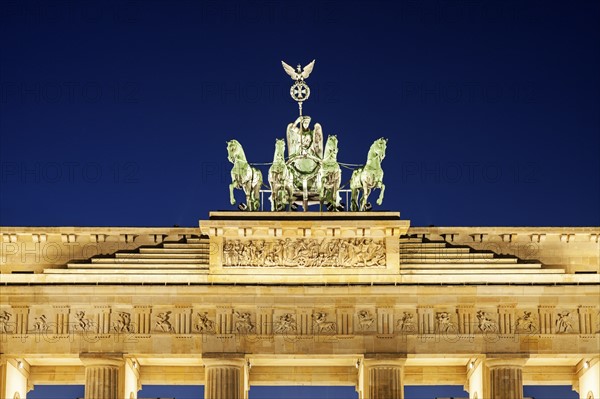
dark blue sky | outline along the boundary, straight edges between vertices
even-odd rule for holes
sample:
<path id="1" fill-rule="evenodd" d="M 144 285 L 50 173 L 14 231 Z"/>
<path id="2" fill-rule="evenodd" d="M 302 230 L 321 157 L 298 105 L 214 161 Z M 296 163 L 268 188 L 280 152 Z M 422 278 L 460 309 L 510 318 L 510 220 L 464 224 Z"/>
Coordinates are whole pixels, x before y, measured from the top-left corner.
<path id="1" fill-rule="evenodd" d="M 2 2 L 0 28 L 0 90 L 1 172 L 0 225 L 32 225 L 193 226 L 211 210 L 231 208 L 228 203 L 229 164 L 226 159 L 225 140 L 237 137 L 251 162 L 271 162 L 275 138 L 284 136 L 285 126 L 297 117 L 297 108 L 288 95 L 291 80 L 280 67 L 282 59 L 293 65 L 318 59 L 309 81 L 314 94 L 305 105 L 305 112 L 323 125 L 324 134 L 338 134 L 340 162 L 364 163 L 370 143 L 381 136 L 389 137 L 387 156 L 383 163 L 387 193 L 382 209 L 398 210 L 415 225 L 600 225 L 600 142 L 600 3 L 596 1 L 549 2 L 545 1 L 292 2 L 150 1 L 83 2 L 60 1 Z"/>

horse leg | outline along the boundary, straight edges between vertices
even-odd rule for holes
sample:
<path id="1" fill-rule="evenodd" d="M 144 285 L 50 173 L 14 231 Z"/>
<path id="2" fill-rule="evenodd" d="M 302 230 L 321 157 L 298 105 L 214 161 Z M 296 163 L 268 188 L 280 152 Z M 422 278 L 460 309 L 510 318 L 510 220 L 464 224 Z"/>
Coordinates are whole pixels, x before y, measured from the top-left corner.
<path id="1" fill-rule="evenodd" d="M 359 211 L 359 192 L 362 187 L 361 176 L 362 168 L 357 168 L 359 169 L 354 170 L 352 174 L 350 182 L 351 194 L 351 202 L 350 207 L 351 211 Z M 363 194 L 364 196 L 364 191 Z"/>
<path id="2" fill-rule="evenodd" d="M 377 202 L 378 205 L 381 205 L 383 201 L 385 189 L 385 186 L 381 181 L 378 185 L 380 189 L 380 194 L 378 199 Z"/>
<path id="3" fill-rule="evenodd" d="M 370 194 L 371 189 L 365 186 L 363 186 L 363 195 L 362 197 L 360 210 L 363 211 L 365 210 L 367 203 L 368 198 Z"/>
<path id="4" fill-rule="evenodd" d="M 287 196 L 286 201 L 286 207 L 287 211 L 291 211 L 291 206 L 293 201 L 294 201 L 293 193 L 293 189 L 289 184 L 286 189 Z"/>
<path id="5" fill-rule="evenodd" d="M 231 205 L 235 205 L 236 201 L 234 195 L 235 182 L 233 182 L 229 185 L 230 197 L 230 201 Z"/>
<path id="6" fill-rule="evenodd" d="M 244 185 L 244 191 L 246 195 L 246 200 L 247 210 L 249 211 L 253 211 L 257 209 L 255 209 L 254 196 L 254 190 L 252 186 L 250 181 Z"/>
<path id="7" fill-rule="evenodd" d="M 355 188 L 351 189 L 351 201 L 350 208 L 351 206 L 351 211 L 358 211 L 358 193 L 359 189 L 358 188 Z"/>
<path id="8" fill-rule="evenodd" d="M 252 202 L 252 209 L 253 211 L 260 210 L 260 184 L 257 184 L 253 187 L 251 187 L 251 195 L 250 195 Z"/>
<path id="9" fill-rule="evenodd" d="M 247 210 L 252 211 L 252 204 L 251 193 L 251 189 L 250 185 L 246 183 L 242 186 L 245 195 L 246 201 L 245 205 L 246 203 Z"/>
<path id="10" fill-rule="evenodd" d="M 281 186 L 278 191 L 277 202 L 276 207 L 277 211 L 280 211 L 285 210 L 285 203 L 286 189 L 282 186 Z"/>
<path id="11" fill-rule="evenodd" d="M 331 192 L 332 190 L 332 199 L 333 205 L 336 211 L 339 211 L 340 203 L 341 199 L 339 193 L 341 180 L 341 176 L 337 174 L 337 178 L 334 181 L 332 185 Z"/>
<path id="12" fill-rule="evenodd" d="M 337 209 L 336 191 L 334 186 L 333 186 L 328 189 L 328 192 L 327 196 L 329 207 L 334 211 L 338 210 Z"/>
<path id="13" fill-rule="evenodd" d="M 275 195 L 275 190 L 272 190 L 269 198 L 271 209 L 271 211 L 275 211 L 275 203 L 274 199 Z"/>
<path id="14" fill-rule="evenodd" d="M 278 190 L 277 203 L 277 211 L 284 211 L 285 209 L 287 192 L 285 188 L 286 187 L 280 186 Z"/>
<path id="15" fill-rule="evenodd" d="M 285 197 L 287 192 L 285 188 L 282 186 L 278 187 L 277 204 L 276 206 L 278 211 L 280 211 L 285 210 Z"/>

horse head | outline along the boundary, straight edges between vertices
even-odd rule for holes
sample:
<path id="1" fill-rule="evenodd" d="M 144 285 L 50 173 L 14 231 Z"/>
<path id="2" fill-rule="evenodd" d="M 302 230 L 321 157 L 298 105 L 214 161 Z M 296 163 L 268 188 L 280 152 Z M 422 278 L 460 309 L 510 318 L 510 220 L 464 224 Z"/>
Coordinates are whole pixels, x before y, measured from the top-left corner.
<path id="1" fill-rule="evenodd" d="M 371 147 L 369 151 L 368 158 L 370 159 L 374 157 L 378 158 L 379 162 L 380 162 L 385 158 L 387 143 L 387 139 L 383 138 L 378 138 L 380 139 L 375 140 Z"/>
<path id="2" fill-rule="evenodd" d="M 245 159 L 245 155 L 243 149 L 241 145 L 238 141 L 234 139 L 234 140 L 227 141 L 228 160 L 233 163 L 238 159 L 246 160 Z"/>
<path id="3" fill-rule="evenodd" d="M 283 161 L 285 160 L 285 140 L 283 139 L 276 139 L 274 157 L 272 162 Z"/>
<path id="4" fill-rule="evenodd" d="M 338 140 L 336 135 L 329 135 L 325 146 L 324 155 L 325 153 L 324 158 L 326 159 L 335 160 L 337 159 L 338 147 Z"/>

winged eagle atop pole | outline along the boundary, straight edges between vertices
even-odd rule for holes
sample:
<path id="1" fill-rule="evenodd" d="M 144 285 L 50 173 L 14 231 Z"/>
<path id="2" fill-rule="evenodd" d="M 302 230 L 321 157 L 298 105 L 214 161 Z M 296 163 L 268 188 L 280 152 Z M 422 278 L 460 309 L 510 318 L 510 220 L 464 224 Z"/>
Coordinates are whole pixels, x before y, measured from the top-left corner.
<path id="1" fill-rule="evenodd" d="M 282 61 L 282 65 L 286 73 L 295 81 L 290 90 L 290 94 L 293 100 L 298 103 L 300 116 L 302 116 L 302 104 L 310 97 L 310 90 L 305 81 L 309 76 L 314 68 L 315 60 L 314 60 L 302 68 L 299 63 L 296 69 Z"/>

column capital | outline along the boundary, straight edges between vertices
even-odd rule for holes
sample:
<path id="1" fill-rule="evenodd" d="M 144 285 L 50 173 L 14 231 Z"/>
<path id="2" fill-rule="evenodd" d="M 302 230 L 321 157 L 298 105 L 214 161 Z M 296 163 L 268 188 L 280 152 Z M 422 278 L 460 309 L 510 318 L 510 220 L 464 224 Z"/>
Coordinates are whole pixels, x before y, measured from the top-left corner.
<path id="1" fill-rule="evenodd" d="M 202 356 L 202 360 L 206 368 L 207 367 L 238 367 L 242 368 L 246 366 L 247 362 L 245 358 L 245 353 L 230 352 L 226 353 L 211 353 L 204 353 Z"/>
<path id="2" fill-rule="evenodd" d="M 485 365 L 491 369 L 500 368 L 522 368 L 528 360 L 529 356 L 527 355 L 495 355 L 489 356 L 485 360 Z"/>
<path id="3" fill-rule="evenodd" d="M 364 356 L 364 365 L 367 367 L 403 367 L 406 362 L 406 354 L 400 353 L 365 353 Z"/>
<path id="4" fill-rule="evenodd" d="M 85 352 L 80 354 L 80 359 L 86 368 L 87 367 L 101 366 L 108 367 L 119 367 L 123 365 L 125 361 L 122 353 L 114 353 L 100 352 L 96 353 L 92 352 Z"/>

